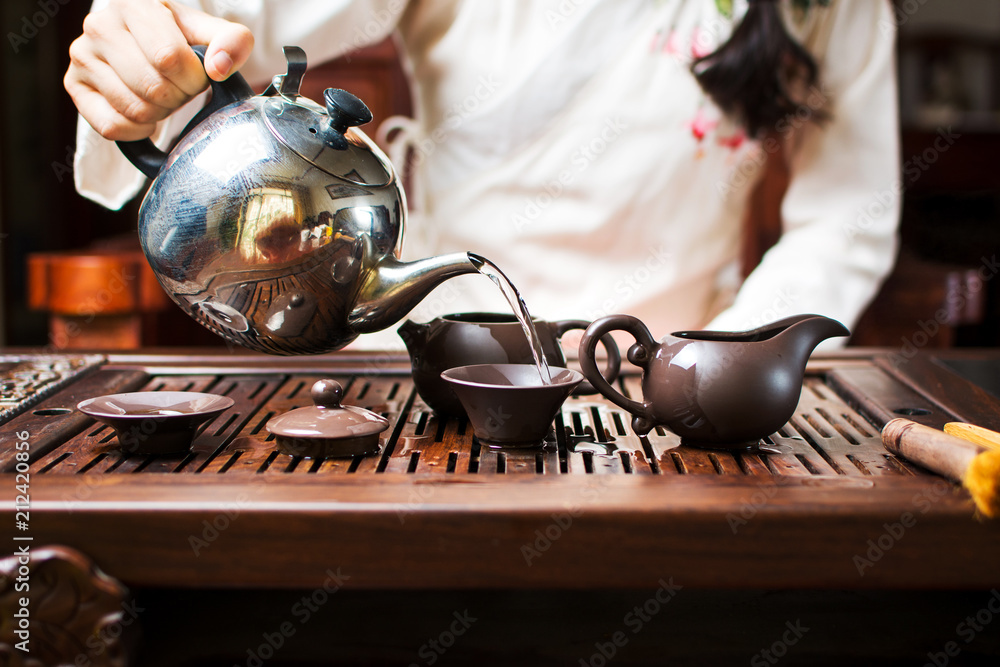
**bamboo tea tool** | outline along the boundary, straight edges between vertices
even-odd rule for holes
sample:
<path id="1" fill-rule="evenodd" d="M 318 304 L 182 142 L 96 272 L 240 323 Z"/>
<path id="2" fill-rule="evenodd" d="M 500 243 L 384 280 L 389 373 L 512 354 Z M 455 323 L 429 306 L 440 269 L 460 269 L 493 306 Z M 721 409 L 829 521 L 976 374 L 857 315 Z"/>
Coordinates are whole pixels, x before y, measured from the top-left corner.
<path id="1" fill-rule="evenodd" d="M 958 422 L 946 423 L 943 430 L 947 434 L 955 436 L 982 446 L 988 449 L 1000 451 L 1000 433 L 978 426 L 966 423 Z"/>
<path id="2" fill-rule="evenodd" d="M 887 450 L 961 484 L 967 489 L 980 513 L 992 519 L 1000 514 L 1000 450 L 989 450 L 975 443 L 903 418 L 897 418 L 888 422 L 882 430 L 882 441 Z"/>

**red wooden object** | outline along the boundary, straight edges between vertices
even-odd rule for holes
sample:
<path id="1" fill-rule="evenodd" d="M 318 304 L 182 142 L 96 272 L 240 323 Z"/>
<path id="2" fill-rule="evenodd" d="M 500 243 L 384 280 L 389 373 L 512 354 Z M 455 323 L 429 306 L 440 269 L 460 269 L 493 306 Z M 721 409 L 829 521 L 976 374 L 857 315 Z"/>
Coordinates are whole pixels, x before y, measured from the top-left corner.
<path id="1" fill-rule="evenodd" d="M 143 343 L 143 323 L 170 306 L 169 300 L 158 284 L 141 251 L 136 249 L 32 254 L 28 259 L 29 307 L 50 313 L 49 344 L 53 349 L 138 349 Z"/>

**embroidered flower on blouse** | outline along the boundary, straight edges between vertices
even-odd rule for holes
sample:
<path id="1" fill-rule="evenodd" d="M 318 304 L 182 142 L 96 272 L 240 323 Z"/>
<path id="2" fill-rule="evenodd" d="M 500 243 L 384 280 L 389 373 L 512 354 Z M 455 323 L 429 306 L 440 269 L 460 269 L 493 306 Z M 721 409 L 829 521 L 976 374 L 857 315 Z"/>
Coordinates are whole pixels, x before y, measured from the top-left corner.
<path id="1" fill-rule="evenodd" d="M 802 21 L 814 4 L 823 7 L 828 7 L 831 0 L 790 0 L 790 4 L 794 10 L 796 20 Z M 728 18 L 733 18 L 733 0 L 715 0 L 717 10 L 721 16 Z"/>
<path id="2" fill-rule="evenodd" d="M 664 52 L 671 55 L 680 55 L 681 49 L 680 36 L 676 30 L 671 30 L 663 47 Z"/>
<path id="3" fill-rule="evenodd" d="M 721 136 L 717 137 L 717 143 L 722 146 L 732 150 L 736 150 L 740 148 L 747 138 L 745 132 L 741 129 L 737 129 L 733 134 L 726 136 Z"/>
<path id="4" fill-rule="evenodd" d="M 701 28 L 696 26 L 692 32 L 691 44 L 690 49 L 692 59 L 697 59 L 705 56 L 711 53 L 716 49 L 718 45 L 713 43 L 712 35 L 707 31 L 702 30 Z"/>
<path id="5" fill-rule="evenodd" d="M 657 30 L 653 37 L 650 46 L 650 51 L 654 53 L 659 52 L 673 56 L 680 56 L 683 49 L 683 46 L 680 40 L 680 36 L 677 30 L 672 29 L 666 32 L 666 37 L 664 38 L 664 30 Z"/>
<path id="6" fill-rule="evenodd" d="M 696 113 L 695 117 L 689 122 L 688 126 L 691 131 L 693 136 L 700 142 L 704 139 L 707 134 L 714 130 L 719 123 L 718 119 L 711 119 L 705 112 L 704 107 L 700 107 Z"/>

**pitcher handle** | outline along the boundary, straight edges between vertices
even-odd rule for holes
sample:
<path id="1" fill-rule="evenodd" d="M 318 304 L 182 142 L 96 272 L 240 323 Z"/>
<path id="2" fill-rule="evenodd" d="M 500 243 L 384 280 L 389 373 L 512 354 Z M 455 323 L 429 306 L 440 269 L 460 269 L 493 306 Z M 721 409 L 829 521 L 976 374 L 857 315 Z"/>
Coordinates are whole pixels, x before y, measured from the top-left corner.
<path id="1" fill-rule="evenodd" d="M 627 358 L 631 363 L 644 369 L 658 344 L 652 337 L 647 327 L 639 320 L 633 316 L 620 314 L 607 316 L 596 320 L 588 326 L 581 340 L 579 353 L 581 366 L 584 375 L 597 390 L 610 401 L 633 415 L 632 426 L 638 435 L 645 435 L 652 427 L 648 403 L 629 399 L 616 390 L 599 372 L 595 358 L 596 347 L 600 339 L 614 330 L 621 330 L 630 334 L 637 341 L 628 351 Z"/>
<path id="2" fill-rule="evenodd" d="M 614 382 L 617 378 L 620 371 L 621 358 L 619 349 L 614 339 L 609 333 L 599 338 L 599 342 L 605 349 L 607 356 L 607 361 L 602 376 L 608 383 Z M 565 333 L 571 330 L 586 330 L 591 323 L 585 320 L 561 320 L 549 324 L 554 338 L 559 341 Z M 584 381 L 574 391 L 574 395 L 591 395 L 598 392 L 589 381 Z"/>

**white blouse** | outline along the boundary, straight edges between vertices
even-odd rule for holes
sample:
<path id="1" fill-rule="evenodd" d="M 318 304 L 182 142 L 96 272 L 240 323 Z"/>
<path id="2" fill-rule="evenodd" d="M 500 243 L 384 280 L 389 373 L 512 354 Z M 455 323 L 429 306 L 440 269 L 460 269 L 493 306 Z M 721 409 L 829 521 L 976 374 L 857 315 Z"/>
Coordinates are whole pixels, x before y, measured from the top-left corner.
<path id="1" fill-rule="evenodd" d="M 390 156 L 415 149 L 417 174 L 407 193 L 412 205 L 403 259 L 468 250 L 488 257 L 512 279 L 534 316 L 544 319 L 593 319 L 609 313 L 629 313 L 644 321 L 654 336 L 689 328 L 747 329 L 794 313 L 819 312 L 852 326 L 893 264 L 901 194 L 894 56 L 895 27 L 888 1 L 838 0 L 803 11 L 785 2 L 786 25 L 820 63 L 820 85 L 804 94 L 804 105 L 773 128 L 788 143 L 792 180 L 782 206 L 784 235 L 741 286 L 738 268 L 742 214 L 768 154 L 777 151 L 777 140 L 751 141 L 702 91 L 688 69 L 693 57 L 710 52 L 729 37 L 733 24 L 717 0 L 434 0 L 342 0 L 185 0 L 190 4 L 247 24 L 257 37 L 254 55 L 242 71 L 249 81 L 265 81 L 284 70 L 281 45 L 298 44 L 315 64 L 396 31 L 414 81 L 416 118 L 386 120 L 396 131 Z M 143 177 L 107 142 L 80 121 L 75 169 L 78 191 L 110 207 L 120 207 L 142 187 Z M 474 274 L 446 281 L 410 314 L 419 320 L 461 311 L 509 311 L 493 283 Z M 157 142 L 164 147 L 194 112 L 187 109 L 163 124 Z M 394 330 L 359 340 L 369 347 L 402 347 Z M 811 121 L 820 108 L 830 117 L 822 125 Z M 734 1 L 737 21 L 747 2 Z"/>

